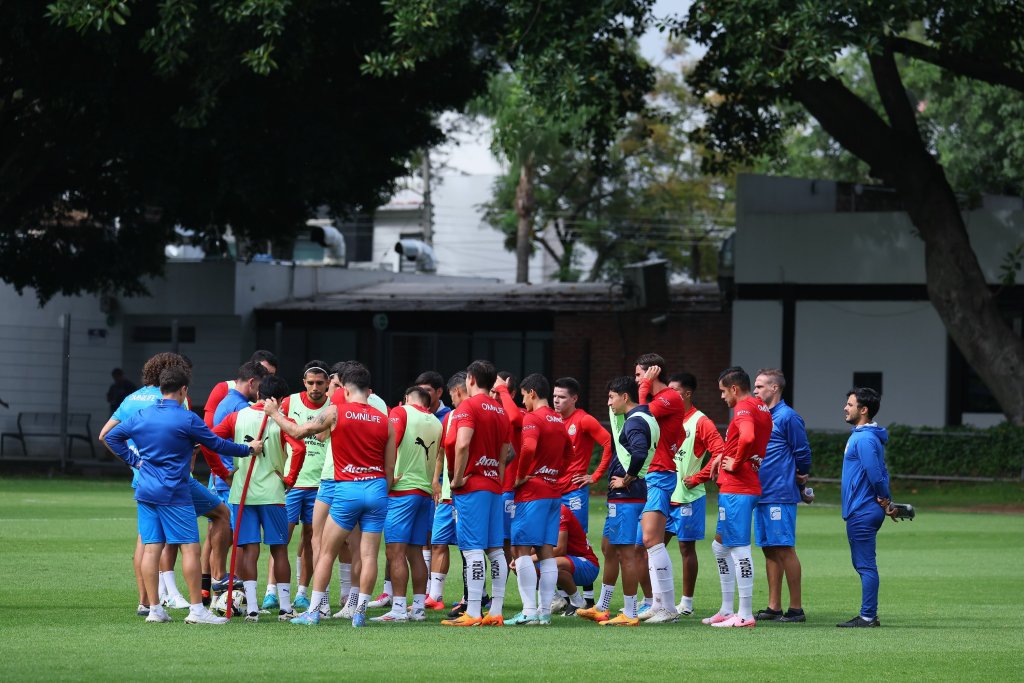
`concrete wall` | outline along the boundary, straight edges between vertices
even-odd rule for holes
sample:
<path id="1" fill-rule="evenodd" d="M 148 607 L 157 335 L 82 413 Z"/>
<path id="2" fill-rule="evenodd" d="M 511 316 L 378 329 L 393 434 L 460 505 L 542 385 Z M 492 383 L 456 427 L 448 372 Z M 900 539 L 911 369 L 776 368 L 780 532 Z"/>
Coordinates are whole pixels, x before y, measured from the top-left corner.
<path id="1" fill-rule="evenodd" d="M 751 376 L 760 368 L 781 366 L 782 358 L 782 303 L 777 301 L 741 301 L 734 301 L 732 313 L 731 364 L 742 366 Z"/>

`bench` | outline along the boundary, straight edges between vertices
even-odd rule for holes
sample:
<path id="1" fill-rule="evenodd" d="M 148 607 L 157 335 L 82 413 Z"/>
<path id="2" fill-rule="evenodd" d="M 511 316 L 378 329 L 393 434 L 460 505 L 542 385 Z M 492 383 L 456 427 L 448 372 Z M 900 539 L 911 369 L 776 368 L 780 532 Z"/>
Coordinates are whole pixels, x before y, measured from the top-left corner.
<path id="1" fill-rule="evenodd" d="M 21 412 L 17 418 L 17 432 L 0 433 L 0 459 L 5 457 L 7 439 L 19 441 L 21 445 L 22 457 L 28 459 L 29 455 L 26 438 L 60 438 L 61 415 L 59 412 Z M 95 442 L 90 429 L 90 413 L 69 413 L 67 430 L 68 452 L 70 457 L 73 440 L 81 440 L 89 446 L 91 457 L 95 459 Z"/>

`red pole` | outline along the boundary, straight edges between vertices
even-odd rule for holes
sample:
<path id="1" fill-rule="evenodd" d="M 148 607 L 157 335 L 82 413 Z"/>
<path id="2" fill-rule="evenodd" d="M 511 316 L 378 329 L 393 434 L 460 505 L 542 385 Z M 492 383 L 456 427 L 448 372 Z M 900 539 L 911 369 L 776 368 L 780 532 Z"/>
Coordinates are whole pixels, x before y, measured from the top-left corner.
<path id="1" fill-rule="evenodd" d="M 228 595 L 225 616 L 230 620 L 234 613 L 233 598 L 233 592 L 239 528 L 244 510 L 245 501 L 253 471 L 255 467 L 254 463 L 250 461 L 243 489 L 241 493 L 238 512 L 235 522 L 233 535 L 232 550 L 229 572 L 229 582 L 227 590 Z M 265 413 L 255 440 L 260 442 L 269 416 Z"/>

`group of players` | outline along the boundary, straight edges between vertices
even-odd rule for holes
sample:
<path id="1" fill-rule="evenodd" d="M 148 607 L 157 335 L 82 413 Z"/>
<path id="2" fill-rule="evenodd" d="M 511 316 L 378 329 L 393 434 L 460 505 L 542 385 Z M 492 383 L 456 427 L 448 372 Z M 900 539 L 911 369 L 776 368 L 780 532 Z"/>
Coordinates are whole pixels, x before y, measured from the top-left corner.
<path id="1" fill-rule="evenodd" d="M 143 369 L 143 388 L 128 396 L 101 431 L 101 441 L 133 468 L 140 523 L 135 563 L 140 613 L 149 621 L 171 621 L 166 608 L 189 608 L 187 623 L 224 623 L 206 605 L 232 581 L 226 565 L 233 531 L 237 534 L 236 574 L 244 592 L 245 620 L 276 610 L 279 620 L 311 625 L 332 614 L 329 587 L 337 560 L 342 609 L 332 616 L 365 626 L 368 607 L 391 606 L 376 622 L 423 621 L 427 610 L 441 610 L 452 544 L 463 556 L 463 598 L 441 623 L 446 626 L 501 626 L 508 571 L 515 572 L 523 607 L 507 624 L 550 625 L 552 611 L 609 626 L 670 623 L 692 613 L 698 562 L 695 544 L 705 536 L 705 481 L 718 482 L 719 517 L 713 548 L 721 582 L 722 608 L 703 622 L 716 627 L 753 627 L 757 620 L 805 621 L 800 602 L 800 567 L 795 551 L 795 510 L 810 468 L 810 452 L 800 417 L 780 399 L 785 380 L 780 370 L 760 370 L 753 384 L 742 368 L 729 368 L 719 376 L 719 391 L 734 413 L 723 441 L 712 421 L 692 404 L 697 380 L 690 374 L 667 375 L 662 357 L 647 353 L 636 360 L 634 375 L 615 378 L 606 385 L 611 433 L 575 404 L 582 391 L 577 380 L 531 374 L 518 383 L 487 361 L 475 361 L 445 382 L 435 371 L 421 373 L 392 410 L 372 391 L 370 374 L 362 363 L 310 361 L 302 370 L 303 391 L 291 393 L 272 353 L 260 351 L 207 398 L 204 421 L 189 411 L 190 362 L 178 354 L 157 354 Z M 590 487 L 607 475 L 608 505 L 602 540 L 604 571 L 598 600 L 592 591 L 601 565 L 587 539 Z M 755 616 L 752 610 L 754 567 L 750 544 L 752 525 L 766 558 L 770 605 Z M 297 594 L 292 601 L 288 542 L 301 523 Z M 665 545 L 675 535 L 680 543 L 683 594 L 676 604 L 673 563 Z M 261 542 L 271 547 L 266 596 L 257 599 L 257 569 Z M 381 538 L 385 541 L 388 575 L 383 593 L 372 601 Z M 190 476 L 198 452 L 213 472 L 208 488 Z M 176 589 L 174 566 L 180 550 L 189 599 Z M 610 604 L 621 576 L 623 609 L 613 616 Z M 209 518 L 209 531 L 200 549 L 197 517 Z M 780 609 L 783 576 L 790 592 L 790 610 Z M 597 470 L 588 472 L 595 444 L 603 450 Z M 446 389 L 453 407 L 440 401 Z"/>

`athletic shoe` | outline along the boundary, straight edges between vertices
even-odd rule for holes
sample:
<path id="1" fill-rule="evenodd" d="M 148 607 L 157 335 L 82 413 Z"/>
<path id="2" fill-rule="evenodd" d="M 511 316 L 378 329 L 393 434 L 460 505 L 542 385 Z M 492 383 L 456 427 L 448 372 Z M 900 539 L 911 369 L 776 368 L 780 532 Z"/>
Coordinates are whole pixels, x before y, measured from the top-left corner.
<path id="1" fill-rule="evenodd" d="M 424 604 L 426 609 L 437 611 L 442 610 L 446 607 L 445 606 L 442 600 L 435 600 L 428 596 L 425 600 Z"/>
<path id="2" fill-rule="evenodd" d="M 319 610 L 314 611 L 307 611 L 290 620 L 290 623 L 300 625 L 317 625 L 321 619 Z"/>
<path id="3" fill-rule="evenodd" d="M 220 617 L 215 615 L 205 608 L 200 612 L 190 612 L 184 621 L 187 624 L 210 624 L 219 625 L 226 624 L 229 620 L 225 617 Z"/>
<path id="4" fill-rule="evenodd" d="M 460 601 L 454 605 L 448 614 L 448 619 L 456 619 L 463 614 L 464 614 L 467 608 L 467 605 L 465 601 Z"/>
<path id="5" fill-rule="evenodd" d="M 452 619 L 446 619 L 441 622 L 442 626 L 468 627 L 481 626 L 482 624 L 482 618 L 469 616 L 468 614 L 461 614 L 458 618 Z"/>
<path id="6" fill-rule="evenodd" d="M 317 611 L 319 612 L 321 619 L 331 619 L 332 617 L 331 609 L 329 601 L 324 600 Z"/>
<path id="7" fill-rule="evenodd" d="M 357 628 L 366 626 L 366 617 L 365 612 L 355 612 L 352 617 L 352 626 Z"/>
<path id="8" fill-rule="evenodd" d="M 656 612 L 651 605 L 644 603 L 638 607 L 637 613 L 637 617 L 642 621 L 646 621 L 652 618 Z"/>
<path id="9" fill-rule="evenodd" d="M 721 613 L 717 613 L 710 617 L 702 619 L 702 624 L 709 625 L 713 625 L 727 620 L 733 616 L 732 614 L 726 615 L 722 615 Z"/>
<path id="10" fill-rule="evenodd" d="M 279 611 L 278 620 L 283 622 L 290 621 L 297 616 L 293 610 L 287 610 L 281 609 Z"/>
<path id="11" fill-rule="evenodd" d="M 678 622 L 678 614 L 666 609 L 661 609 L 657 610 L 650 610 L 654 613 L 645 621 L 649 624 L 653 624 L 674 623 Z"/>
<path id="12" fill-rule="evenodd" d="M 858 615 L 846 622 L 837 624 L 837 627 L 844 628 L 861 628 L 880 627 L 880 623 L 877 617 L 867 620 Z"/>
<path id="13" fill-rule="evenodd" d="M 605 611 L 600 610 L 595 606 L 576 610 L 576 616 L 599 623 L 605 622 L 609 620 L 609 611 L 605 610 Z"/>
<path id="14" fill-rule="evenodd" d="M 784 623 L 795 623 L 806 622 L 806 617 L 805 613 L 802 609 L 800 610 L 788 609 L 784 615 L 777 620 L 778 621 Z"/>
<path id="15" fill-rule="evenodd" d="M 254 623 L 258 623 L 259 619 L 259 612 L 249 612 L 244 619 L 245 622 Z"/>
<path id="16" fill-rule="evenodd" d="M 583 608 L 578 608 L 570 603 L 569 602 L 561 613 L 561 616 L 566 617 L 572 617 L 577 616 L 578 609 L 585 609 Z"/>
<path id="17" fill-rule="evenodd" d="M 593 598 L 589 598 L 585 597 L 584 599 L 586 608 L 591 608 L 595 606 L 595 601 Z"/>
<path id="18" fill-rule="evenodd" d="M 566 599 L 561 596 L 556 595 L 554 599 L 551 604 L 551 612 L 556 612 L 564 610 L 568 602 Z"/>
<path id="19" fill-rule="evenodd" d="M 304 611 L 308 609 L 310 605 L 310 602 L 307 596 L 303 595 L 298 595 L 295 599 L 292 604 L 294 609 L 297 610 Z"/>
<path id="20" fill-rule="evenodd" d="M 373 622 L 387 622 L 385 623 L 397 622 L 404 623 L 408 621 L 408 614 L 404 612 L 396 612 L 393 610 L 382 615 L 369 619 Z"/>
<path id="21" fill-rule="evenodd" d="M 408 615 L 408 621 L 426 621 L 427 617 L 426 614 L 425 609 L 421 608 L 414 608 Z"/>
<path id="22" fill-rule="evenodd" d="M 519 612 L 509 623 L 512 625 L 520 626 L 531 625 L 536 625 L 538 622 L 538 615 L 532 615 L 529 616 L 522 612 Z"/>
<path id="23" fill-rule="evenodd" d="M 367 608 L 378 608 L 387 607 L 392 604 L 392 596 L 385 592 L 383 592 L 373 600 L 368 603 Z"/>
<path id="24" fill-rule="evenodd" d="M 619 613 L 613 618 L 599 622 L 599 625 L 604 626 L 631 626 L 635 627 L 640 625 L 640 618 L 629 618 L 623 613 Z"/>
<path id="25" fill-rule="evenodd" d="M 148 616 L 150 613 L 150 608 L 144 605 L 139 604 L 137 608 L 137 616 Z"/>
<path id="26" fill-rule="evenodd" d="M 170 597 L 169 595 L 165 603 L 166 607 L 173 609 L 188 609 L 191 605 L 181 594 Z"/>
<path id="27" fill-rule="evenodd" d="M 482 619 L 481 626 L 504 626 L 504 620 L 503 615 L 492 615 L 488 614 Z"/>
<path id="28" fill-rule="evenodd" d="M 685 609 L 682 600 L 680 603 L 676 605 L 676 610 L 680 616 L 690 616 L 692 613 L 692 609 L 690 610 Z"/>
<path id="29" fill-rule="evenodd" d="M 753 616 L 756 621 L 778 621 L 783 616 L 783 612 L 780 610 L 774 610 L 770 608 L 762 609 Z"/>
<path id="30" fill-rule="evenodd" d="M 350 606 L 347 603 L 342 609 L 334 614 L 332 618 L 339 619 L 352 619 L 355 612 L 355 608 Z"/>
<path id="31" fill-rule="evenodd" d="M 226 574 L 218 580 L 212 582 L 211 586 L 211 590 L 216 593 L 220 593 L 227 590 L 230 576 Z M 242 579 L 236 576 L 235 576 L 233 584 L 237 587 L 243 583 Z"/>
<path id="32" fill-rule="evenodd" d="M 538 615 L 538 620 L 535 625 L 544 626 L 551 626 L 551 613 L 547 613 L 542 615 Z"/>
<path id="33" fill-rule="evenodd" d="M 268 610 L 275 610 L 280 609 L 280 605 L 278 597 L 276 594 L 266 594 L 261 605 L 261 609 Z"/>
<path id="34" fill-rule="evenodd" d="M 756 624 L 755 618 L 744 619 L 737 614 L 735 614 L 722 621 L 712 624 L 713 627 L 722 628 L 738 627 L 743 628 L 754 628 Z"/>
<path id="35" fill-rule="evenodd" d="M 162 609 L 157 610 L 151 610 L 145 620 L 146 622 L 153 623 L 162 623 L 171 622 L 172 618 Z"/>

